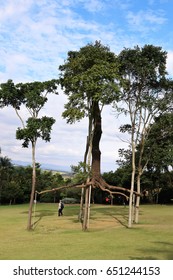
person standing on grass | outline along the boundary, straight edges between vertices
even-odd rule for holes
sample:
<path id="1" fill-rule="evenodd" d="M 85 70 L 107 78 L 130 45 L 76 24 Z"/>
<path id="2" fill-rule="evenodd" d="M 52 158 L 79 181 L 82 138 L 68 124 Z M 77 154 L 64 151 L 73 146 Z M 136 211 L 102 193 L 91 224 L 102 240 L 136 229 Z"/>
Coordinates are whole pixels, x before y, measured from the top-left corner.
<path id="1" fill-rule="evenodd" d="M 62 216 L 63 215 L 63 211 L 64 205 L 60 199 L 58 207 L 58 216 Z"/>

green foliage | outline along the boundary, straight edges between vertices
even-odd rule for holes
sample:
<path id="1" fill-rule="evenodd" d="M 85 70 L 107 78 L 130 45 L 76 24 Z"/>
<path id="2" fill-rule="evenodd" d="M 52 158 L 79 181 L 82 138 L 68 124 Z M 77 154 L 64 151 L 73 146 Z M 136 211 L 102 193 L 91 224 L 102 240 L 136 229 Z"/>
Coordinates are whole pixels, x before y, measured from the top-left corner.
<path id="1" fill-rule="evenodd" d="M 2 203 L 4 198 L 4 194 L 6 193 L 6 189 L 9 187 L 12 177 L 13 170 L 13 166 L 10 159 L 8 157 L 4 157 L 0 156 L 0 204 Z"/>
<path id="2" fill-rule="evenodd" d="M 55 121 L 53 118 L 46 117 L 38 118 L 39 111 L 41 110 L 47 101 L 47 93 L 57 93 L 57 80 L 54 80 L 42 82 L 37 82 L 37 81 L 29 83 L 19 83 L 15 85 L 12 80 L 8 80 L 7 82 L 0 85 L 0 106 L 2 107 L 7 106 L 11 106 L 18 111 L 17 113 L 20 118 L 22 122 L 23 128 L 18 128 L 16 134 L 16 139 L 24 140 L 23 147 L 28 147 L 29 142 L 35 143 L 39 137 L 46 141 L 50 141 L 50 136 L 51 128 Z M 27 108 L 29 112 L 31 117 L 26 121 L 26 125 L 25 126 L 24 121 L 21 116 L 19 116 L 19 111 L 22 104 Z"/>
<path id="3" fill-rule="evenodd" d="M 13 81 L 9 80 L 5 83 L 1 83 L 0 88 L 0 107 L 9 106 L 11 106 L 19 110 L 21 105 L 25 103 L 26 107 L 32 110 L 36 110 L 38 112 L 43 107 L 47 100 L 47 94 L 53 92 L 57 94 L 57 80 L 53 80 L 42 82 L 37 82 L 37 81 L 29 83 L 19 83 L 15 85 Z"/>
<path id="4" fill-rule="evenodd" d="M 32 176 L 32 167 L 30 166 L 25 167 L 21 166 L 13 166 L 11 162 L 8 158 L 0 157 L 0 199 L 1 197 L 0 203 L 4 204 L 8 203 L 25 203 L 29 201 L 31 188 Z M 56 188 L 65 184 L 65 181 L 60 173 L 55 173 L 55 174 L 50 171 L 45 171 L 41 169 L 39 164 L 36 162 L 36 178 L 37 176 L 36 185 L 36 190 L 39 192 L 43 190 L 51 189 Z M 43 202 L 44 201 L 49 202 L 58 201 L 60 196 L 58 192 L 52 192 L 41 196 L 37 199 Z"/>
<path id="5" fill-rule="evenodd" d="M 55 122 L 55 120 L 53 118 L 44 116 L 45 117 L 39 118 L 28 118 L 28 120 L 26 122 L 26 127 L 22 129 L 23 128 L 18 128 L 16 132 L 16 138 L 20 140 L 24 140 L 23 144 L 23 147 L 28 147 L 30 142 L 36 142 L 38 138 L 42 138 L 40 139 L 47 141 L 45 142 L 50 141 L 50 134 L 52 127 L 52 126 Z"/>
<path id="6" fill-rule="evenodd" d="M 151 126 L 150 129 L 150 133 L 146 141 L 144 149 L 144 157 L 149 159 L 148 160 L 148 169 L 154 169 L 160 172 L 164 171 L 169 169 L 169 165 L 173 167 L 172 155 L 173 156 L 173 123 L 173 114 L 171 113 L 165 113 L 161 115 L 157 117 L 156 117 L 154 122 Z M 139 147 L 138 146 L 137 149 L 137 153 L 139 149 Z"/>
<path id="7" fill-rule="evenodd" d="M 118 186 L 123 187 L 128 189 L 130 188 L 131 174 L 131 168 L 130 164 L 125 163 L 127 164 L 118 168 L 114 172 L 112 171 L 103 173 L 103 177 L 105 181 L 109 184 L 114 186 Z"/>
<path id="8" fill-rule="evenodd" d="M 162 105 L 169 106 L 165 102 L 164 95 L 166 95 L 166 91 L 170 88 L 170 82 L 166 78 L 167 73 L 166 70 L 166 63 L 167 53 L 163 51 L 161 47 L 157 47 L 150 45 L 145 45 L 144 47 L 140 48 L 137 46 L 132 49 L 125 49 L 118 55 L 119 67 L 119 74 L 121 77 L 120 83 L 122 90 L 121 99 L 128 104 L 131 109 L 136 107 L 136 110 L 147 109 L 152 113 L 155 109 L 162 108 L 163 111 L 164 106 Z M 127 108 L 124 108 L 125 113 L 127 114 Z M 138 118 L 140 113 L 136 112 Z"/>
<path id="9" fill-rule="evenodd" d="M 21 105 L 24 101 L 25 98 L 24 97 L 23 91 L 20 91 L 15 85 L 13 81 L 12 80 L 8 80 L 6 83 L 2 83 L 0 86 L 0 108 L 2 108 L 6 106 L 11 106 L 19 110 Z"/>
<path id="10" fill-rule="evenodd" d="M 89 44 L 82 48 L 78 51 L 72 51 L 68 52 L 68 57 L 66 62 L 58 68 L 61 72 L 59 82 L 64 92 L 68 97 L 68 102 L 65 106 L 65 110 L 63 113 L 63 117 L 67 119 L 67 122 L 72 123 L 79 120 L 84 117 L 94 113 L 92 110 L 92 101 L 99 102 L 101 106 L 109 104 L 118 97 L 118 88 L 115 82 L 117 78 L 117 66 L 116 57 L 114 53 L 110 52 L 109 48 L 102 45 L 100 42 L 96 41 L 95 44 Z"/>
<path id="11" fill-rule="evenodd" d="M 161 47 L 157 47 L 152 45 L 145 45 L 145 46 L 141 48 L 137 46 L 132 49 L 125 48 L 119 55 L 118 58 L 120 62 L 120 66 L 119 68 L 122 75 L 123 73 L 124 77 L 133 77 L 134 85 L 143 87 L 141 86 L 147 85 L 154 88 L 157 84 L 158 79 L 164 78 L 167 73 L 166 70 L 166 64 L 167 52 L 163 51 Z M 127 85 L 127 90 L 128 88 L 128 83 Z"/>

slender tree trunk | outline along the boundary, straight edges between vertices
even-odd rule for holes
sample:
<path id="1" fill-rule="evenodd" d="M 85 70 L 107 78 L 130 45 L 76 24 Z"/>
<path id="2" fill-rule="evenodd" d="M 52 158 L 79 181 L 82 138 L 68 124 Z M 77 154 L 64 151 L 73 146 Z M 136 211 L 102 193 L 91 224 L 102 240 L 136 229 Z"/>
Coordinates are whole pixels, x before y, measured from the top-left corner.
<path id="1" fill-rule="evenodd" d="M 79 220 L 82 224 L 84 216 L 84 215 L 83 211 L 84 213 L 84 199 L 85 191 L 83 187 L 81 191 L 80 207 L 79 215 L 78 218 L 79 216 Z M 84 164 L 86 164 L 87 160 L 88 153 L 89 149 L 89 135 L 87 137 L 86 148 L 84 156 Z M 86 171 L 86 167 L 83 168 L 85 168 L 84 171 Z M 89 132 L 87 133 L 89 134 Z"/>
<path id="2" fill-rule="evenodd" d="M 133 193 L 132 206 L 132 220 L 133 224 L 135 221 L 135 205 L 136 207 L 135 203 L 136 199 L 136 195 L 134 194 Z"/>
<path id="3" fill-rule="evenodd" d="M 91 185 L 85 189 L 85 203 L 84 212 L 83 223 L 82 227 L 84 231 L 88 229 L 89 227 L 90 210 L 90 209 L 91 193 Z M 88 179 L 89 181 L 89 178 Z"/>
<path id="4" fill-rule="evenodd" d="M 89 188 L 88 186 L 85 190 L 85 205 L 84 214 L 84 218 L 82 227 L 83 231 L 86 231 L 88 228 L 88 214 L 89 200 Z"/>
<path id="5" fill-rule="evenodd" d="M 85 154 L 84 155 L 84 164 L 86 165 L 87 163 L 87 157 L 88 159 L 88 166 L 90 166 L 91 156 L 92 137 L 92 115 L 89 115 L 88 133 L 86 144 Z M 84 197 L 85 193 L 84 188 L 82 188 L 81 193 L 80 205 L 79 220 L 82 224 L 83 221 L 84 215 Z M 84 172 L 85 170 L 86 172 L 86 167 L 85 168 Z M 89 107 L 89 103 L 88 101 L 88 105 Z"/>
<path id="6" fill-rule="evenodd" d="M 28 219 L 27 230 L 31 230 L 32 228 L 32 211 L 34 200 L 35 191 L 36 179 L 36 168 L 35 157 L 35 153 L 36 143 L 34 142 L 32 142 L 32 188 L 30 198 L 29 210 L 28 215 Z"/>
<path id="7" fill-rule="evenodd" d="M 132 168 L 131 181 L 131 185 L 129 201 L 129 212 L 128 223 L 128 227 L 130 228 L 132 227 L 133 219 L 133 195 L 134 189 L 135 173 L 135 147 L 134 138 L 133 140 L 134 136 L 133 130 L 132 133 L 132 142 L 131 140 L 132 144 Z"/>
<path id="8" fill-rule="evenodd" d="M 85 192 L 83 187 L 81 190 L 80 208 L 79 216 L 79 220 L 82 224 L 83 221 L 83 217 L 84 205 L 84 196 Z"/>
<path id="9" fill-rule="evenodd" d="M 86 150 L 84 158 L 84 162 L 86 165 L 86 163 L 88 164 L 88 168 L 90 168 L 91 162 L 92 153 L 93 131 L 93 125 L 92 113 L 89 118 L 89 125 L 87 141 Z M 83 230 L 87 230 L 89 227 L 90 208 L 91 192 L 91 186 L 89 186 L 89 190 L 87 187 L 85 194 L 85 208 L 84 213 L 83 226 Z M 90 177 L 88 175 L 87 182 L 91 181 L 90 180 Z"/>
<path id="10" fill-rule="evenodd" d="M 137 196 L 136 198 L 135 213 L 135 220 L 134 218 L 135 223 L 138 223 L 139 221 L 139 212 L 140 200 L 140 196 Z M 137 178 L 137 192 L 140 193 L 141 193 L 140 182 L 141 177 L 141 173 L 139 171 Z"/>
<path id="11" fill-rule="evenodd" d="M 89 228 L 89 225 L 90 213 L 91 199 L 92 186 L 90 184 L 89 189 L 89 195 L 88 208 L 88 215 L 87 224 L 87 228 Z"/>
<path id="12" fill-rule="evenodd" d="M 138 164 L 138 168 L 137 183 L 137 191 L 140 195 L 141 191 L 141 177 L 146 166 L 148 162 L 148 159 L 142 169 L 142 160 L 144 151 L 144 147 L 145 143 L 146 133 L 143 132 L 145 131 L 143 128 L 143 131 L 141 135 L 140 146 L 140 151 Z M 136 200 L 135 211 L 135 216 L 134 221 L 135 223 L 139 223 L 139 214 L 140 200 L 140 196 L 137 196 Z"/>

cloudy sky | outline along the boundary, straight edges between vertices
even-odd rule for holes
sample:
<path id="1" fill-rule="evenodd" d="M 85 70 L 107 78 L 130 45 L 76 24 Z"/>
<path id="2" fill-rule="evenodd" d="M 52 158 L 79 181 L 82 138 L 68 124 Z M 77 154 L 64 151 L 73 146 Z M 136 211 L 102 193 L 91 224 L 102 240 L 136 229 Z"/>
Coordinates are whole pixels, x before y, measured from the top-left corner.
<path id="1" fill-rule="evenodd" d="M 173 0 L 36 0 L 0 0 L 0 83 L 5 82 L 11 78 L 15 83 L 20 82 L 41 81 L 58 78 L 58 66 L 63 63 L 67 56 L 68 50 L 77 50 L 89 43 L 93 43 L 97 40 L 101 40 L 102 44 L 107 45 L 117 54 L 125 47 L 143 46 L 145 44 L 151 44 L 160 46 L 168 53 L 167 68 L 170 76 L 173 77 L 173 24 L 172 20 L 173 8 Z M 66 99 L 61 90 L 59 96 L 50 96 L 49 101 L 43 110 L 42 114 L 54 117 L 57 121 L 52 130 L 51 143 L 38 142 L 36 161 L 42 164 L 52 164 L 62 169 L 69 169 L 72 164 L 77 165 L 79 161 L 82 161 L 85 148 L 86 132 L 86 119 L 73 125 L 68 125 L 61 117 Z M 123 140 L 119 132 L 119 126 L 123 123 L 123 118 L 116 118 L 115 113 L 111 107 L 105 107 L 103 113 L 103 134 L 101 142 L 102 160 L 102 172 L 116 169 L 116 160 L 118 157 L 118 149 L 127 145 Z M 31 163 L 31 149 L 25 149 L 21 147 L 21 142 L 15 139 L 15 132 L 17 127 L 21 126 L 20 122 L 12 109 L 7 108 L 0 110 L 0 146 L 2 151 L 2 155 L 8 157 L 12 160 L 17 160 Z M 25 117 L 25 110 L 22 112 Z"/>

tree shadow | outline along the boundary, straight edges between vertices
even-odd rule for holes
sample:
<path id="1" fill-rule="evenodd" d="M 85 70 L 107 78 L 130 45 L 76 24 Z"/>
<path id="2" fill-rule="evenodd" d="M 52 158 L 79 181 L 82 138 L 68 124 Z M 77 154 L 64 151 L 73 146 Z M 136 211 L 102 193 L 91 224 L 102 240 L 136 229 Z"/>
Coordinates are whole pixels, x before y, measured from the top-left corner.
<path id="1" fill-rule="evenodd" d="M 111 216 L 121 225 L 126 228 L 128 228 L 127 221 L 128 223 L 128 217 L 124 215 L 123 214 L 122 218 L 119 218 L 112 215 L 109 216 Z"/>
<path id="2" fill-rule="evenodd" d="M 140 250 L 143 254 L 141 257 L 137 257 L 133 256 L 130 257 L 131 260 L 173 260 L 173 243 L 167 242 L 156 241 L 151 243 L 158 245 L 157 246 L 156 248 L 148 248 Z M 160 254 L 165 255 L 165 257 L 161 259 L 158 258 L 158 254 Z M 166 250 L 165 246 L 169 246 L 169 250 L 168 247 Z"/>
<path id="3" fill-rule="evenodd" d="M 33 228 L 35 229 L 38 225 L 42 218 L 48 216 L 52 216 L 56 213 L 55 212 L 54 210 L 40 210 L 38 211 L 35 212 L 35 215 L 32 216 L 33 219 L 38 219 L 34 221 L 32 225 L 32 229 Z"/>
<path id="4" fill-rule="evenodd" d="M 97 212 L 107 216 L 111 217 L 117 222 L 121 225 L 126 228 L 128 228 L 127 224 L 128 222 L 128 210 L 127 208 L 123 206 L 122 208 L 120 205 L 120 208 L 113 208 L 113 207 L 105 209 L 106 208 L 103 208 L 97 209 Z"/>
<path id="5" fill-rule="evenodd" d="M 119 216 L 123 215 L 128 214 L 128 210 L 127 208 L 123 206 L 124 207 L 119 206 L 118 208 L 114 208 L 114 206 L 113 206 L 109 208 L 100 208 L 96 209 L 96 212 L 101 213 L 103 213 L 105 215 L 110 215 L 108 216 L 113 215 L 121 215 Z"/>

